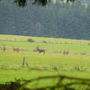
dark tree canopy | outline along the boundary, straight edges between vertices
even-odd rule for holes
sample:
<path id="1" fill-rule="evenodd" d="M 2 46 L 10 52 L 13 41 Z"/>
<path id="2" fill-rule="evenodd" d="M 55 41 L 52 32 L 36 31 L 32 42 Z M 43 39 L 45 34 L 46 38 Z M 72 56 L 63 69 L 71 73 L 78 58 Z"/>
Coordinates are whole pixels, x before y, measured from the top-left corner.
<path id="1" fill-rule="evenodd" d="M 44 6 L 45 6 L 52 0 L 33 0 L 33 3 L 31 4 L 36 4 Z M 17 6 L 24 7 L 26 5 L 27 1 L 28 0 L 15 0 L 15 2 L 19 5 Z M 74 0 L 67 0 L 67 2 L 72 2 L 73 4 Z M 64 0 L 60 0 L 62 1 Z"/>
<path id="2" fill-rule="evenodd" d="M 40 5 L 45 6 L 52 0 L 33 0 L 33 3 L 31 4 L 37 4 Z M 14 0 L 14 1 L 19 7 L 23 7 L 27 4 L 27 0 Z M 72 2 L 72 3 L 76 0 L 66 0 L 67 4 L 68 2 Z M 62 1 L 64 0 L 60 0 Z M 0 0 L 0 1 L 1 1 L 2 0 Z"/>
<path id="3" fill-rule="evenodd" d="M 23 6 L 26 5 L 25 7 L 26 8 L 22 8 L 22 4 L 20 1 L 21 8 L 18 7 L 18 0 L 1 0 L 0 5 L 0 29 L 1 27 L 0 33 L 3 34 L 17 35 L 32 36 L 45 37 L 62 38 L 79 39 L 90 40 L 90 3 L 89 3 L 90 1 L 87 2 L 86 0 L 83 3 L 83 0 L 75 0 L 75 2 L 74 3 L 68 2 L 69 3 L 65 2 L 65 4 L 63 1 L 59 0 L 51 0 L 51 2 L 47 2 L 49 3 L 45 5 L 47 6 L 37 5 L 39 4 L 32 5 L 32 3 L 34 4 L 34 1 L 36 0 L 25 0 L 25 2 L 23 5 Z"/>

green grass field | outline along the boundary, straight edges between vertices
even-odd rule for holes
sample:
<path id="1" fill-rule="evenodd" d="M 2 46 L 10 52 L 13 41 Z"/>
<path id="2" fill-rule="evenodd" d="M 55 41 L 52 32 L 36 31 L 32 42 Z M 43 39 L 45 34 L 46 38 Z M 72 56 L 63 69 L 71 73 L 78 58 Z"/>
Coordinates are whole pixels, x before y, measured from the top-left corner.
<path id="1" fill-rule="evenodd" d="M 90 78 L 90 44 L 89 46 L 90 41 L 80 40 L 61 39 L 55 38 L 56 39 L 52 38 L 28 37 L 23 36 L 5 35 L 0 35 L 0 47 L 2 48 L 4 45 L 7 49 L 4 53 L 0 48 L 0 83 L 4 83 L 6 82 L 15 80 L 15 78 L 18 79 L 29 79 L 41 76 L 50 75 L 54 75 L 58 74 L 71 76 L 83 78 Z M 46 53 L 44 55 L 43 53 L 39 54 L 38 52 L 33 52 L 33 51 L 38 45 L 41 49 L 42 48 L 46 49 Z M 24 49 L 24 51 L 20 51 L 19 53 L 15 52 L 11 49 L 15 47 L 18 47 L 22 49 Z M 25 60 L 28 64 L 28 66 L 24 65 L 26 66 L 22 67 L 23 59 L 24 56 L 25 58 Z M 63 55 L 63 51 L 65 50 L 67 50 L 70 52 L 69 55 Z M 29 39 L 33 39 L 34 41 L 35 42 L 30 42 L 26 41 Z M 85 53 L 85 55 L 80 54 L 82 53 Z M 47 42 L 42 42 L 45 41 Z"/>

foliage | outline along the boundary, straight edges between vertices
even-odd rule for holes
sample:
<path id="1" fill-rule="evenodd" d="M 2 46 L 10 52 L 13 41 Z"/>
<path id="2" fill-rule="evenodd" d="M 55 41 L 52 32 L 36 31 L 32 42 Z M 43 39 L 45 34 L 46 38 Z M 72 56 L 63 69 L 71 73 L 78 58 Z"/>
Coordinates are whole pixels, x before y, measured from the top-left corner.
<path id="1" fill-rule="evenodd" d="M 26 41 L 30 42 L 34 42 L 34 40 L 33 39 L 29 39 Z"/>
<path id="2" fill-rule="evenodd" d="M 50 0 L 33 0 L 35 1 L 31 4 L 36 4 L 44 6 L 46 6 L 48 2 L 52 1 Z M 27 1 L 28 0 L 15 0 L 13 1 L 19 5 L 17 6 L 24 7 L 26 5 Z M 65 0 L 68 2 L 74 2 L 74 0 Z M 2 0 L 0 0 L 0 1 L 1 1 Z M 61 1 L 62 1 L 63 0 L 61 0 Z"/>
<path id="3" fill-rule="evenodd" d="M 47 43 L 47 41 L 43 40 L 42 43 Z"/>
<path id="4" fill-rule="evenodd" d="M 14 0 L 14 2 L 18 4 L 20 7 L 24 7 L 26 4 L 26 0 Z"/>

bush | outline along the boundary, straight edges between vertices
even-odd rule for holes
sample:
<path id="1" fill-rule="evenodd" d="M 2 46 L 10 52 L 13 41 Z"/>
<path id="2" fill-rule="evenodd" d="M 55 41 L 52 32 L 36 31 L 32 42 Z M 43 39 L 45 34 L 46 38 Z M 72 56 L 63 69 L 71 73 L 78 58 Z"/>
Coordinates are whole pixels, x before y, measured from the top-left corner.
<path id="1" fill-rule="evenodd" d="M 90 43 L 87 44 L 90 45 Z"/>
<path id="2" fill-rule="evenodd" d="M 47 43 L 47 41 L 43 40 L 42 43 Z"/>
<path id="3" fill-rule="evenodd" d="M 29 39 L 26 41 L 30 42 L 34 42 L 34 40 L 33 39 Z"/>

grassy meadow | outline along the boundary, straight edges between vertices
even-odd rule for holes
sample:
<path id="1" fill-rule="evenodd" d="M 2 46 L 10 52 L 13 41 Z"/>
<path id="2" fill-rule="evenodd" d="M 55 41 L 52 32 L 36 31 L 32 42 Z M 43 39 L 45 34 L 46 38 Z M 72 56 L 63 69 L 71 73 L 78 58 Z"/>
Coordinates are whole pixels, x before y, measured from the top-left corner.
<path id="1" fill-rule="evenodd" d="M 0 53 L 0 83 L 4 83 L 10 81 L 12 81 L 16 79 L 29 79 L 41 76 L 53 75 L 57 75 L 59 74 L 64 75 L 77 77 L 84 78 L 89 78 L 90 80 L 90 41 L 88 40 L 77 40 L 53 38 L 37 37 L 18 36 L 12 35 L 0 35 L 0 48 L 1 46 Z M 47 51 L 46 52 L 45 54 L 32 51 L 38 46 L 41 48 L 43 48 Z M 12 48 L 16 48 L 15 47 L 22 49 L 21 50 L 19 53 L 12 50 Z M 65 50 L 69 51 L 69 53 L 68 55 L 64 55 L 63 52 Z M 25 65 L 22 67 L 24 57 L 25 57 L 25 62 L 29 65 Z M 4 53 L 2 49 L 4 45 L 7 48 L 5 52 Z M 28 41 L 28 39 L 32 39 L 34 41 L 32 42 Z"/>

